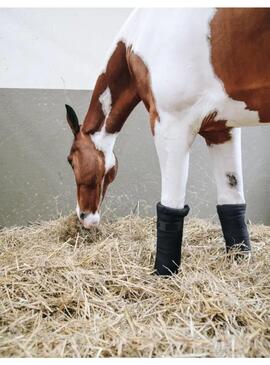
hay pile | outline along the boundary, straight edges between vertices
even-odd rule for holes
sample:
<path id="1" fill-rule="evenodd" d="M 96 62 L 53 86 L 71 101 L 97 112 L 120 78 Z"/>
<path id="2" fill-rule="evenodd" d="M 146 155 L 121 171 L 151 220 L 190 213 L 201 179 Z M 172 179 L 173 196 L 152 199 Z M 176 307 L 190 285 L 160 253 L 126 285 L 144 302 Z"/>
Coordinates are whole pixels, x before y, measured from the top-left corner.
<path id="1" fill-rule="evenodd" d="M 126 217 L 111 223 L 103 223 L 100 228 L 89 232 L 79 227 L 74 215 L 53 221 L 32 225 L 26 228 L 3 229 L 0 234 L 0 356 L 11 357 L 33 356 L 46 357 L 96 357 L 125 356 L 130 357 L 203 356 L 220 357 L 230 356 L 266 357 L 270 355 L 269 287 L 270 237 L 270 227 L 251 225 L 249 229 L 253 243 L 253 259 L 237 263 L 225 256 L 223 241 L 219 227 L 201 220 L 190 219 L 185 227 L 185 240 L 182 263 L 182 272 L 168 280 L 151 275 L 155 250 L 155 229 L 154 220 L 150 218 Z"/>

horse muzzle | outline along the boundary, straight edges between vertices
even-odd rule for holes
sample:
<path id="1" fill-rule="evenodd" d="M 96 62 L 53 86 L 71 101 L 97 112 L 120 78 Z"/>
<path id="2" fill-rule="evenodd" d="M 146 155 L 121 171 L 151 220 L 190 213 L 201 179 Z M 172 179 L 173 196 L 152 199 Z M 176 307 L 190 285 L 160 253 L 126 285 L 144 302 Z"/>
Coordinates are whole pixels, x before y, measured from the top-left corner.
<path id="1" fill-rule="evenodd" d="M 90 229 L 94 226 L 96 226 L 99 224 L 100 220 L 100 215 L 98 211 L 97 211 L 94 213 L 88 212 L 84 212 L 80 211 L 80 209 L 78 205 L 77 204 L 76 211 L 77 215 L 81 223 L 86 229 Z"/>

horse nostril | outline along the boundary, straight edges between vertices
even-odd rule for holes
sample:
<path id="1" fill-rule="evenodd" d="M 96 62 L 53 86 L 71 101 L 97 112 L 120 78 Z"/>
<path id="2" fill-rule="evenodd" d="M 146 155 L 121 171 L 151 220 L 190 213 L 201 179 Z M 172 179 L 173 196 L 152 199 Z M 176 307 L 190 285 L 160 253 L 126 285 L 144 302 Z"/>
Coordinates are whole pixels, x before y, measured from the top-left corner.
<path id="1" fill-rule="evenodd" d="M 81 213 L 80 214 L 80 219 L 82 219 L 83 220 L 86 216 L 87 215 L 83 212 Z"/>

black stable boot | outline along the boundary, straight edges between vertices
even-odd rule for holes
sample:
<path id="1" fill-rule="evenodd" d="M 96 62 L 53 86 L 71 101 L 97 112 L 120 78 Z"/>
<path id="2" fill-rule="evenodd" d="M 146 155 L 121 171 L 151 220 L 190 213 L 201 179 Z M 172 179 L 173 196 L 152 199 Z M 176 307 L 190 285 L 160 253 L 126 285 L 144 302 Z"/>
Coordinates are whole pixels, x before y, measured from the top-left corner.
<path id="1" fill-rule="evenodd" d="M 233 248 L 238 247 L 239 251 L 243 252 L 247 252 L 251 250 L 249 235 L 245 221 L 246 204 L 226 204 L 224 205 L 217 205 L 217 210 L 221 225 L 224 237 L 226 244 L 226 251 L 229 252 Z"/>
<path id="2" fill-rule="evenodd" d="M 189 213 L 189 208 L 186 204 L 183 209 L 176 209 L 170 208 L 165 206 L 160 203 L 157 203 L 157 248 L 155 264 L 155 274 L 160 275 L 172 275 L 172 273 L 177 273 L 180 265 L 181 259 L 181 251 L 183 231 L 183 227 L 184 217 Z"/>

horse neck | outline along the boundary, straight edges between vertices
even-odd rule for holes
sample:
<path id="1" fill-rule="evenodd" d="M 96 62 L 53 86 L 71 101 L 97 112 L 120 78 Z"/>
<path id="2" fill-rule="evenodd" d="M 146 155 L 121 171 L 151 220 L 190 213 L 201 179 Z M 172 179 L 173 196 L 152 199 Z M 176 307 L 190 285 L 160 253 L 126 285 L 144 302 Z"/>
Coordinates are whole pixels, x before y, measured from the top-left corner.
<path id="1" fill-rule="evenodd" d="M 111 146 L 116 137 L 120 131 L 129 115 L 138 103 L 140 99 L 137 93 L 133 79 L 130 73 L 127 61 L 127 51 L 124 42 L 118 42 L 117 46 L 108 61 L 104 72 L 98 78 L 93 92 L 88 111 L 83 124 L 83 131 L 92 135 L 92 139 L 96 140 L 98 145 L 104 143 Z"/>

